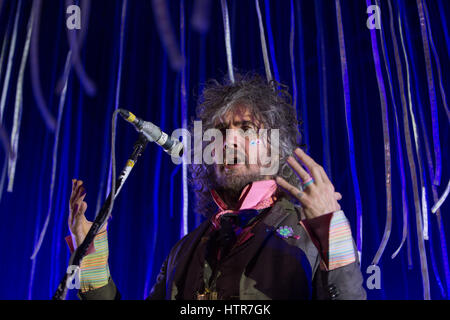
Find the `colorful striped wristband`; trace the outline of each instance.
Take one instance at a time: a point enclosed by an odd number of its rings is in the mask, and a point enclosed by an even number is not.
[[[80,289],[82,293],[102,287],[108,284],[110,273],[108,263],[108,257],[109,253],[107,231],[97,234],[94,241],[95,252],[87,255],[83,258],[80,267]]]

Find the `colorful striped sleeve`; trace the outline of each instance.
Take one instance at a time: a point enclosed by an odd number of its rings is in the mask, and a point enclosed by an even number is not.
[[[107,231],[97,234],[94,241],[95,252],[87,255],[82,259],[80,266],[80,288],[81,292],[85,292],[99,288],[107,285],[110,275],[108,263],[108,257],[109,253]]]
[[[329,237],[328,264],[328,269],[331,270],[347,265],[354,262],[356,260],[351,231],[349,223],[342,210],[334,212],[332,218],[330,222]]]
[[[353,245],[353,240],[349,223],[342,210],[327,214],[311,219],[306,219],[299,222],[305,229],[313,242],[320,252],[325,269],[332,270],[345,266],[356,261],[355,251]]]

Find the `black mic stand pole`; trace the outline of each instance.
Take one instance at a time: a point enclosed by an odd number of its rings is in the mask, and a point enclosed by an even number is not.
[[[107,220],[111,202],[112,192],[111,191],[95,219],[90,229],[81,245],[73,252],[69,261],[69,265],[78,268],[89,247],[93,241],[98,232]],[[121,173],[116,181],[116,185],[114,199],[118,194],[134,165],[145,149],[147,145],[148,141],[143,134],[140,134],[138,139],[135,143],[133,152]],[[71,282],[77,273],[75,270],[72,274],[66,273],[60,283],[53,297],[53,300],[65,300],[67,292],[67,284]]]

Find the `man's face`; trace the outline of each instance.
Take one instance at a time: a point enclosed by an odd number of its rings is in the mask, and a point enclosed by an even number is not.
[[[214,172],[217,187],[239,191],[246,185],[251,182],[271,178],[270,176],[261,175],[261,165],[258,154],[267,154],[267,150],[268,146],[265,139],[258,139],[258,130],[263,128],[262,124],[256,120],[248,108],[244,106],[239,106],[229,111],[220,119],[216,122],[215,128],[221,130],[223,137],[223,159],[215,158]]]

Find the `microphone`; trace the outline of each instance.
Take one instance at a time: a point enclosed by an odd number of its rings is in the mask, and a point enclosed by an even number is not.
[[[183,145],[178,139],[170,137],[157,126],[150,122],[142,120],[129,111],[124,109],[118,109],[119,114],[128,122],[132,124],[138,132],[142,133],[150,142],[155,142],[163,148],[165,152],[169,154],[174,157],[181,158],[183,154]]]

